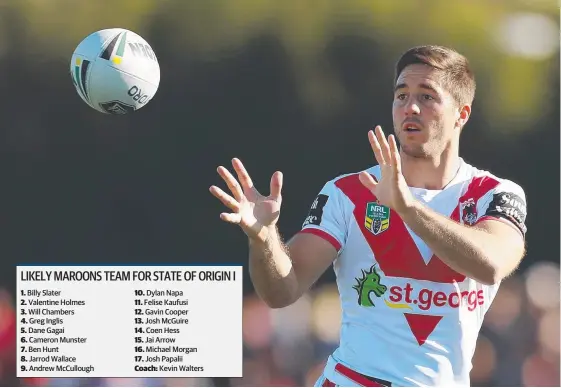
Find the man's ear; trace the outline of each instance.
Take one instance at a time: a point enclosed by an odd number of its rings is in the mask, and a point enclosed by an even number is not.
[[[471,113],[471,106],[467,104],[465,104],[459,108],[457,119],[456,122],[457,128],[458,126],[461,130],[463,128],[468,121],[470,117]]]

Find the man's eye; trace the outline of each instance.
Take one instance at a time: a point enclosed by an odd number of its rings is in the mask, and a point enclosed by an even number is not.
[[[397,97],[397,99],[402,100],[406,98],[406,95],[404,94],[399,94]]]
[[[433,100],[433,97],[427,94],[424,94],[423,97],[423,99],[428,100]]]

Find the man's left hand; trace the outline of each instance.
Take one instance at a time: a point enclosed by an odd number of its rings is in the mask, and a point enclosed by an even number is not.
[[[368,137],[376,159],[380,167],[381,177],[378,182],[370,174],[365,171],[361,172],[359,176],[361,183],[375,195],[379,203],[392,209],[398,213],[403,213],[412,207],[415,201],[401,171],[401,162],[399,152],[394,135],[389,135],[387,140],[380,126],[376,126],[375,131],[369,131]]]

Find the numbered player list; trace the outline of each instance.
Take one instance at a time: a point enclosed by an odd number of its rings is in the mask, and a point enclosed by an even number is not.
[[[243,287],[241,266],[125,266],[121,267],[111,266],[22,266],[17,268],[17,295],[18,377],[242,377],[242,317]]]

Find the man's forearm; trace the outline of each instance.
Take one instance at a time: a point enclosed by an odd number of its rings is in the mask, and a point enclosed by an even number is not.
[[[462,225],[447,218],[420,203],[415,203],[412,207],[400,214],[403,220],[431,249],[440,259],[450,267],[460,273],[486,284],[494,284],[499,276],[497,263],[495,258],[500,256],[504,249],[494,236],[487,232],[476,227],[469,227]]]
[[[278,232],[277,228],[270,228],[266,240],[262,242],[250,239],[249,246],[249,270],[251,279],[258,295],[272,308],[279,308],[284,307],[292,303],[296,297],[298,288],[297,279],[290,258]]]

